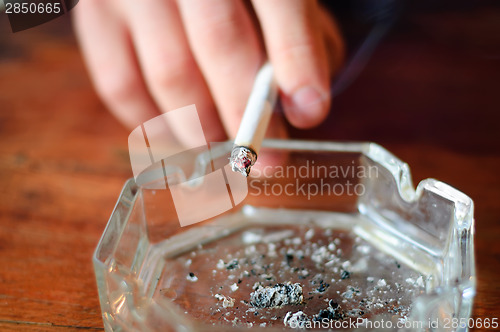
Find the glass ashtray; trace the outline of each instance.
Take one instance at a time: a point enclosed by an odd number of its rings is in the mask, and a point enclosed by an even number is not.
[[[162,161],[147,169],[139,187],[133,179],[126,182],[93,258],[105,331],[233,331],[250,329],[276,331],[299,329],[426,331],[451,330],[465,331],[470,318],[475,290],[473,202],[469,197],[446,184],[433,179],[423,180],[414,190],[408,166],[377,144],[266,140],[250,176],[246,178],[229,170],[227,164],[233,143],[225,142]]]

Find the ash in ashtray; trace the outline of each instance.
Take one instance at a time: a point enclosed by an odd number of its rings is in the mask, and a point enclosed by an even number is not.
[[[320,322],[325,320],[332,321],[342,320],[346,317],[341,307],[336,303],[332,300],[330,300],[329,303],[328,307],[325,309],[320,310],[320,312],[313,317],[314,322],[315,321],[320,321]]]
[[[233,307],[234,305],[235,300],[233,298],[224,296],[224,295],[219,294],[215,294],[215,298],[220,301],[222,301],[222,306],[225,308],[229,307]]]
[[[260,308],[274,308],[281,307],[285,305],[300,305],[303,301],[303,295],[302,286],[298,283],[291,283],[290,282],[283,284],[278,284],[271,286],[264,287],[260,285],[256,287],[255,291],[250,294],[250,304],[255,307]]]
[[[322,309],[316,314],[311,317],[306,314],[302,311],[295,312],[289,311],[286,315],[283,322],[285,326],[293,328],[301,328],[299,329],[309,328],[313,326],[313,322],[319,322],[344,320],[346,316],[342,309],[340,305],[336,303],[332,300],[329,300],[327,309]]]
[[[192,272],[190,272],[186,277],[187,280],[193,282],[194,282],[198,281],[198,277]]]
[[[283,322],[285,326],[291,327],[294,328],[298,328],[302,329],[307,327],[305,326],[310,324],[310,318],[302,311],[300,311],[293,313],[290,310],[286,315]]]
[[[399,317],[405,319],[409,313],[414,298],[423,293],[429,277],[421,274],[396,260],[391,256],[380,251],[352,232],[316,227],[286,226],[258,227],[244,230],[204,246],[176,260],[184,269],[177,280],[176,273],[181,273],[172,269],[164,277],[164,283],[170,285],[184,285],[181,291],[163,293],[199,320],[213,324],[228,324],[234,326],[284,326],[290,328],[308,328],[318,322],[333,321],[355,321],[360,318],[368,319],[382,315]]]

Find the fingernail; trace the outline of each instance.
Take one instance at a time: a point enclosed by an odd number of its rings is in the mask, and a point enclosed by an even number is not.
[[[286,106],[299,118],[303,119],[308,122],[309,121],[315,122],[314,119],[318,117],[322,117],[323,113],[325,113],[325,104],[327,100],[327,94],[322,94],[316,89],[311,86],[306,86],[299,89],[293,93],[289,101]]]
[[[301,111],[310,112],[315,113],[314,110],[322,108],[324,102],[326,98],[322,95],[314,88],[310,86],[306,86],[299,89],[293,94],[292,99],[294,106]]]
[[[293,94],[292,99],[295,105],[299,108],[303,108],[322,101],[322,99],[323,99],[321,95],[317,90],[310,86],[305,86],[307,87],[303,87],[298,90]]]

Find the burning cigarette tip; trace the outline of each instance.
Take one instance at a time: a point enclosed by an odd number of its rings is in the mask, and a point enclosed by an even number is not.
[[[257,155],[254,151],[247,147],[239,146],[235,146],[232,151],[230,159],[230,163],[233,171],[240,173],[246,177],[249,175],[251,167],[254,165],[257,159]]]

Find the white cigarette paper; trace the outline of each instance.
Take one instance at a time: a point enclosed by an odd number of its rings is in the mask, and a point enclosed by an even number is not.
[[[235,141],[235,146],[231,158],[231,163],[233,170],[241,173],[247,177],[251,167],[255,162],[268,126],[277,97],[277,85],[274,78],[273,69],[270,63],[265,63],[257,74],[247,105],[239,127]]]
[[[258,154],[265,134],[267,129],[277,96],[277,87],[273,73],[273,69],[270,63],[266,63],[259,71],[257,75],[236,137],[235,141],[235,145],[239,146],[248,147]]]

